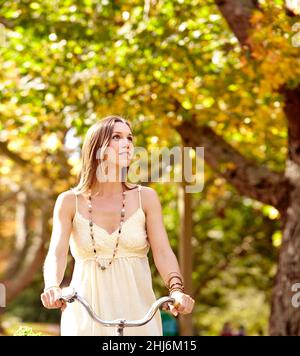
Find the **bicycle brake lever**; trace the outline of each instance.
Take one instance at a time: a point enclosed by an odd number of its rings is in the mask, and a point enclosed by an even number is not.
[[[164,303],[161,307],[161,308],[163,311],[167,311],[170,310],[170,306],[168,302]]]
[[[164,311],[169,311],[171,310],[170,305],[171,304],[175,303],[174,302],[174,301],[169,302],[171,301],[167,302],[166,302],[162,304],[161,309]]]

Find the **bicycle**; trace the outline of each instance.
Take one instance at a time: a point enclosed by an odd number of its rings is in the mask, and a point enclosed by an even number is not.
[[[152,304],[145,316],[141,319],[132,321],[129,321],[125,319],[118,319],[107,321],[109,320],[103,320],[94,312],[89,304],[83,297],[79,296],[75,289],[71,287],[67,287],[62,289],[62,295],[59,299],[67,303],[71,303],[75,301],[75,300],[82,304],[83,307],[85,308],[92,319],[100,324],[107,327],[111,327],[116,326],[117,336],[124,336],[124,327],[135,327],[142,326],[150,322],[160,307],[169,303],[174,304],[175,299],[170,297],[162,297]]]

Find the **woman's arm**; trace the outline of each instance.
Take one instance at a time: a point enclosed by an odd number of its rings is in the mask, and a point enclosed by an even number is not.
[[[167,284],[170,273],[176,273],[181,276],[180,268],[176,257],[170,245],[166,230],[163,222],[162,207],[158,195],[154,189],[144,187],[143,192],[143,201],[146,202],[146,224],[148,237],[151,247],[155,264],[165,284]],[[194,301],[189,295],[176,291],[170,294],[176,299],[177,309],[180,312],[186,314],[190,313],[193,309]]]
[[[41,297],[43,303],[46,308],[58,308],[62,306],[61,302],[57,301],[60,291],[59,287],[63,279],[67,263],[67,258],[69,247],[69,240],[72,229],[72,221],[75,211],[75,195],[70,191],[66,191],[59,195],[56,201],[53,214],[53,225],[49,249],[44,264],[44,275],[45,287],[44,292]]]

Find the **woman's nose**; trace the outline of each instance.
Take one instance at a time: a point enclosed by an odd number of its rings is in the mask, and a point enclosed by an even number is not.
[[[125,138],[122,140],[121,139],[120,148],[129,148],[131,141],[129,139]]]

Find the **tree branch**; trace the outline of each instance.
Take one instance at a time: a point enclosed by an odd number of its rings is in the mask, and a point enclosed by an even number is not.
[[[19,165],[23,167],[28,165],[30,163],[26,160],[25,160],[22,158],[16,153],[10,150],[9,149],[7,143],[8,142],[0,142],[0,152],[1,152],[13,161]]]
[[[60,167],[60,169],[58,173],[57,179],[65,179],[68,177],[71,167],[68,161],[68,159],[66,155],[66,151],[61,150],[59,151],[58,151],[55,157],[55,164]],[[0,153],[4,154],[6,156],[14,162],[23,168],[26,167],[30,167],[32,166],[32,162],[30,160],[26,160],[21,157],[16,153],[12,151],[8,148],[8,142],[1,142],[0,140]],[[50,179],[49,171],[48,170],[44,170],[41,172],[41,176],[46,177],[44,178]],[[30,172],[30,170],[27,171]]]
[[[299,119],[300,115],[300,84],[298,87],[291,89],[286,86],[288,85],[284,85],[277,91],[283,95],[285,104],[284,109],[287,118],[288,128],[288,134],[289,160],[287,166],[286,177],[291,185],[295,185],[299,186],[300,168],[300,123]],[[259,9],[258,0],[215,0],[216,3],[230,27],[239,40],[242,45],[248,44],[248,48],[251,52],[251,47],[248,40],[249,32],[251,28],[250,18],[252,10]],[[287,0],[285,10],[289,16],[293,16],[296,12],[296,8],[290,8]]]
[[[205,147],[205,160],[210,166],[230,183],[243,195],[273,206],[281,211],[286,208],[289,186],[288,182],[283,173],[282,174],[270,171],[266,166],[259,166],[254,162],[247,159],[239,152],[218,135],[210,128],[205,126],[197,126],[194,121],[184,122],[176,128],[187,146],[195,148],[198,147]]]
[[[7,193],[2,196],[0,196],[0,206],[5,204],[8,201],[15,198],[17,196],[18,192],[19,191],[12,191]]]
[[[0,24],[4,25],[7,28],[12,29],[14,28],[14,24],[9,20],[8,20],[2,16],[0,16]]]
[[[216,5],[217,5],[227,22],[229,26],[243,47],[250,48],[250,43],[248,42],[249,32],[251,25],[250,20],[252,12],[256,9],[260,9],[258,0],[215,0]]]
[[[246,248],[244,248],[245,242],[243,241],[241,245],[236,247],[232,253],[228,256],[225,256],[223,260],[219,261],[214,267],[215,268],[211,268],[201,280],[193,294],[193,296],[196,300],[199,297],[202,290],[207,287],[207,286],[211,281],[216,280],[221,272],[225,271],[236,258],[244,256],[247,252]]]
[[[280,93],[284,95],[285,99],[284,111],[286,116],[288,120],[289,154],[289,159],[296,163],[298,165],[300,165],[300,119],[299,121],[300,115],[300,85],[294,89],[289,89],[285,86],[280,89]]]

